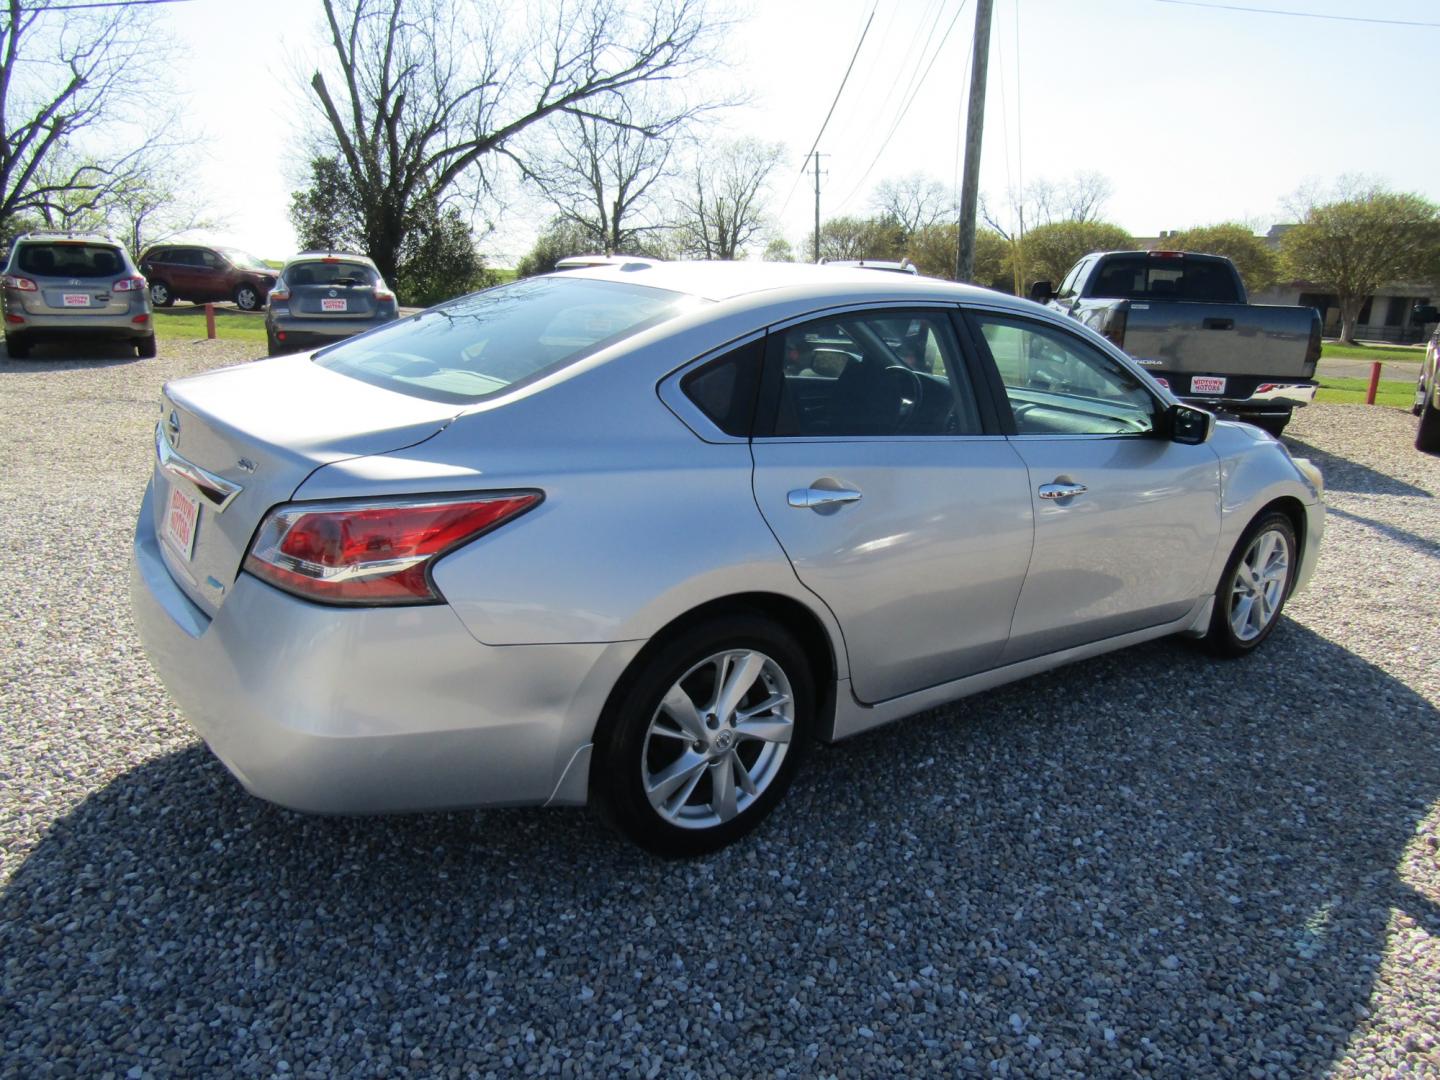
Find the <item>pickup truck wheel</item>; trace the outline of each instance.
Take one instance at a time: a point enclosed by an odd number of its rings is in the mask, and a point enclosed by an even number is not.
[[[1236,657],[1245,655],[1257,648],[1274,630],[1293,583],[1298,561],[1298,550],[1294,529],[1288,516],[1272,510],[1255,520],[1241,538],[1228,561],[1217,588],[1210,629],[1206,639],[1212,650],[1223,656]]]
[[[1415,445],[1418,450],[1433,454],[1440,453],[1440,378],[1436,378],[1437,385],[1429,388],[1420,415]]]
[[[639,660],[639,666],[608,705],[598,730],[590,777],[593,800],[600,815],[639,845],[662,856],[692,856],[719,849],[743,836],[767,817],[790,784],[804,751],[814,707],[813,679],[803,652],[790,634],[767,619],[737,613],[690,628]]]

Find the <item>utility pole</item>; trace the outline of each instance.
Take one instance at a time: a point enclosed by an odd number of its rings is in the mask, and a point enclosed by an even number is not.
[[[977,0],[972,65],[972,77],[968,108],[964,170],[963,174],[956,268],[956,281],[972,282],[974,270],[976,215],[985,103],[990,31],[993,0]]]
[[[813,156],[815,179],[814,235],[813,240],[813,261],[818,264],[820,260],[819,250],[820,240],[820,177],[821,173],[820,166],[820,160],[821,154],[816,150]]]

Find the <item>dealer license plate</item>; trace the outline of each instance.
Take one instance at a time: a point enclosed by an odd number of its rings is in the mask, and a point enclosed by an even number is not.
[[[323,311],[346,311],[348,307],[348,301],[343,298],[334,299],[328,298],[322,298],[321,303]]]
[[[164,540],[188,561],[192,558],[200,511],[199,499],[177,486],[171,486],[162,531]]]
[[[63,306],[70,307],[89,307],[91,300],[90,294],[77,294],[65,293],[63,296]]]
[[[1226,377],[1196,376],[1192,378],[1191,394],[1221,394],[1225,392]]]

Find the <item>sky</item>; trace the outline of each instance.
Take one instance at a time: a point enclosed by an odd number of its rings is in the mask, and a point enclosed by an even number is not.
[[[1079,172],[1100,172],[1113,187],[1104,216],[1138,236],[1226,220],[1245,220],[1261,230],[1293,218],[1285,205],[1301,187],[1325,187],[1344,174],[1360,174],[1440,202],[1440,143],[1431,129],[1440,26],[1388,25],[1355,18],[1440,24],[1436,0],[1074,0],[995,0],[980,186],[996,206],[1008,191],[1043,178],[1057,183]],[[814,225],[814,178],[801,170],[854,54],[856,63],[822,137],[821,217],[870,213],[876,183],[918,172],[958,187],[976,0],[751,0],[726,38],[729,55],[714,84],[745,93],[749,101],[714,120],[710,138],[754,136],[786,146],[784,163],[772,180],[772,207],[782,234],[797,246]],[[305,78],[322,43],[319,0],[192,0],[161,7],[158,27],[176,47],[171,92],[200,142],[195,190],[226,223],[209,236],[278,259],[295,249],[286,209],[303,170],[302,135],[314,112]],[[526,250],[547,212],[517,199],[485,246],[489,262],[506,266]],[[1310,17],[1238,10],[1242,7],[1304,13]]]

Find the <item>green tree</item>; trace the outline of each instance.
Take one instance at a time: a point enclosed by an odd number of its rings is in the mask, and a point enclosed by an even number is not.
[[[1248,291],[1252,293],[1260,292],[1279,279],[1279,260],[1263,237],[1256,236],[1248,226],[1233,221],[1214,225],[1195,227],[1173,233],[1163,239],[1161,246],[1168,250],[1188,251],[1226,256],[1236,265]]]
[[[596,253],[595,243],[589,231],[572,220],[558,217],[552,219],[548,228],[538,237],[534,246],[516,265],[516,277],[526,277],[552,272],[559,260],[570,256]]]
[[[1291,277],[1335,292],[1341,312],[1341,342],[1353,344],[1356,322],[1365,302],[1380,287],[1389,282],[1429,280],[1440,274],[1440,208],[1420,195],[1393,192],[1378,186],[1342,182],[1339,198],[1325,203],[1312,202],[1304,211],[1302,221],[1281,236],[1281,262]]]
[[[400,254],[401,259],[393,284],[402,302],[413,305],[427,307],[496,282],[476,249],[470,226],[455,208],[441,209],[428,202],[412,208],[405,232],[406,240]]]
[[[923,274],[948,280],[954,280],[956,260],[958,226],[953,223],[931,225],[920,229],[911,238],[905,254]],[[1008,292],[1012,290],[1012,275],[1010,267],[1010,243],[992,228],[981,228],[976,231],[974,272],[976,283],[992,289]]]
[[[307,187],[292,194],[289,215],[302,251],[364,251],[364,220],[357,193],[347,166],[336,156],[318,155],[310,160],[310,181]]]
[[[769,262],[795,262],[795,255],[789,241],[779,235],[770,240],[765,249],[762,260]]]
[[[902,258],[904,251],[904,234],[901,225],[889,216],[865,218],[842,216],[829,219],[822,224],[820,231],[819,254],[823,260],[858,260],[862,259],[895,260]],[[815,250],[813,233],[806,237],[805,246],[806,251]]]
[[[1029,229],[1018,246],[1021,287],[1027,289],[1033,281],[1047,280],[1057,285],[1071,267],[1084,255],[1096,251],[1132,249],[1135,239],[1120,227],[1108,223],[1091,221],[1061,221]]]

